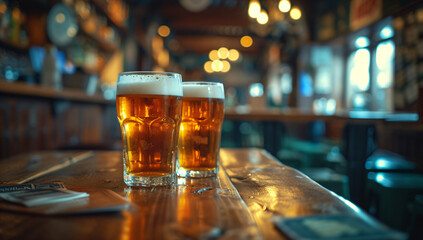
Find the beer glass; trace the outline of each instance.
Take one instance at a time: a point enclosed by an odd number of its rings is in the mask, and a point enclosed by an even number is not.
[[[218,167],[218,157],[220,145],[221,130],[224,117],[224,89],[222,83],[208,82],[182,82],[183,90],[183,95],[182,120],[181,124],[178,145],[179,143],[178,167],[177,174],[182,177],[205,177],[217,175]]]
[[[169,185],[174,184],[176,177],[176,161],[178,134],[181,120],[182,100],[182,80],[180,74],[172,73],[148,72],[125,72],[118,75],[116,100],[117,110],[117,115],[121,128],[123,151],[124,173],[124,182],[129,186],[146,186]]]

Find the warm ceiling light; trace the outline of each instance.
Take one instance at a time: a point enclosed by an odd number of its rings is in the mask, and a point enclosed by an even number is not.
[[[290,8],[291,8],[291,4],[289,0],[280,0],[278,7],[281,12],[285,13],[289,12]]]
[[[155,36],[152,41],[152,44],[153,56],[163,49],[163,38],[159,37],[160,36]]]
[[[257,18],[259,16],[261,9],[261,8],[260,4],[258,0],[251,0],[249,4],[248,13],[251,18]]]
[[[268,16],[267,12],[263,10],[263,12],[262,10],[257,18],[257,21],[258,23],[263,25],[267,23],[269,19]]]
[[[235,49],[231,49],[230,51],[229,49],[228,59],[231,61],[237,61],[239,57],[239,52]]]
[[[290,12],[290,15],[292,19],[297,20],[301,18],[302,14],[299,8],[295,7],[293,7]]]
[[[228,61],[224,60],[222,62],[223,66],[221,72],[225,72],[224,73],[229,71],[231,66],[230,67],[230,63]]]
[[[209,59],[213,61],[216,60],[218,60],[219,59],[218,52],[217,50],[214,50],[210,51],[209,55]]]
[[[243,36],[240,41],[240,42],[242,46],[247,48],[251,46],[253,43],[253,39],[249,36]]]
[[[229,52],[227,48],[226,47],[222,47],[218,49],[218,55],[220,59],[226,59],[228,56]]]
[[[157,61],[159,65],[159,66],[163,67],[167,67],[169,64],[169,52],[167,50],[163,49],[163,50],[159,52],[158,56]]]
[[[161,37],[165,37],[169,36],[170,32],[170,28],[169,27],[165,25],[161,25],[158,29],[158,33]]]
[[[212,61],[207,61],[204,65],[204,69],[207,73],[211,73],[213,72],[212,65]]]
[[[222,61],[218,60],[214,60],[211,65],[212,68],[214,72],[218,72],[222,71],[223,67],[223,65]]]

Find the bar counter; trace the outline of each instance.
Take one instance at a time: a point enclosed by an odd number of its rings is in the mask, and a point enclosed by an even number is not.
[[[291,217],[318,214],[346,213],[356,215],[368,219],[367,215],[351,203],[322,187],[301,173],[280,163],[263,149],[221,149],[220,154],[221,166],[217,178],[191,179],[179,178],[176,186],[144,188],[128,187],[124,184],[122,174],[122,154],[117,151],[104,151],[96,152],[89,158],[76,162],[71,162],[68,166],[32,179],[29,183],[54,182],[62,182],[68,187],[75,187],[95,189],[110,189],[131,202],[126,210],[113,213],[91,214],[64,216],[48,216],[19,213],[8,210],[0,210],[0,239],[7,239],[288,239],[285,235],[276,229],[271,221],[274,216]],[[12,157],[0,162],[0,184],[4,185],[19,181],[37,172],[42,171],[60,163],[69,163],[69,158],[79,153],[75,151],[61,152],[40,152]]]

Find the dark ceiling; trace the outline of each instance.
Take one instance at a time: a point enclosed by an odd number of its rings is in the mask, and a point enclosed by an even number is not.
[[[134,9],[134,19],[135,23],[142,24],[144,29],[151,21],[156,21],[160,24],[165,24],[169,26],[172,32],[171,37],[176,40],[178,44],[184,52],[190,52],[198,54],[206,54],[213,49],[217,49],[223,46],[237,49],[245,54],[255,55],[266,46],[266,42],[280,37],[281,31],[275,34],[274,29],[278,28],[289,34],[289,16],[276,11],[279,0],[260,0],[261,3],[269,13],[270,19],[274,18],[285,19],[285,24],[270,23],[263,26],[259,26],[254,19],[250,19],[248,15],[248,0],[211,0],[209,6],[203,10],[198,12],[192,12],[183,7],[181,3],[184,0],[134,0],[129,2]],[[245,35],[249,35],[253,37],[254,43],[251,47],[245,48],[240,45],[240,38]],[[297,1],[291,0],[292,3],[298,5],[306,13],[308,5],[306,0]]]

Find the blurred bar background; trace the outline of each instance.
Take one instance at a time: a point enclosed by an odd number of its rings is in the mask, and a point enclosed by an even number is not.
[[[325,187],[352,201],[390,226],[415,236],[422,236],[422,230],[416,228],[423,220],[423,146],[423,1],[412,0],[188,0],[0,0],[0,160],[22,153],[45,150],[89,149],[100,150],[121,150],[121,135],[114,102],[117,73],[124,71],[165,71],[181,73],[184,81],[215,81],[224,83],[226,116],[223,127],[221,147],[226,148],[256,147],[265,149],[285,164],[297,168]]]

